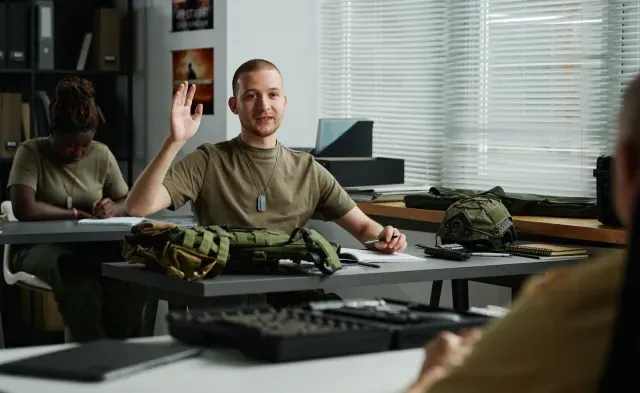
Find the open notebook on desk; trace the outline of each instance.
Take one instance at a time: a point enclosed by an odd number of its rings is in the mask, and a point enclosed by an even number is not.
[[[345,248],[341,248],[340,257],[347,259],[353,259],[362,262],[376,262],[380,263],[389,262],[395,262],[426,261],[425,258],[418,257],[403,253],[399,253],[389,254],[378,251],[359,249]]]
[[[78,220],[78,224],[107,225],[127,225],[132,226],[144,221],[157,221],[166,222],[182,226],[192,227],[197,225],[195,218],[181,217],[170,217],[153,219],[144,217],[110,217],[112,218],[100,219],[84,219]]]
[[[78,224],[106,225],[128,225],[132,226],[138,224],[146,219],[142,217],[111,217],[104,219],[84,219],[78,220]]]

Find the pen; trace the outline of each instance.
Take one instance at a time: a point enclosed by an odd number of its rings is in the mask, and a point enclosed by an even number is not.
[[[382,242],[386,240],[384,239],[372,239],[374,240],[369,240],[364,242],[364,244],[371,244],[379,242]],[[400,237],[396,235],[395,235],[390,238],[393,239]]]
[[[357,264],[360,265],[370,267],[376,268],[380,268],[380,266],[372,263],[362,262],[358,261]]]
[[[505,253],[486,253],[479,252],[475,253],[471,253],[472,256],[478,256],[497,257],[507,257],[511,256],[511,254]]]

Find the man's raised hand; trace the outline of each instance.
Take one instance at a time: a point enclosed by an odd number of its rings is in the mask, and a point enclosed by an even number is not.
[[[184,81],[179,87],[174,95],[171,110],[171,126],[170,139],[174,142],[184,142],[193,136],[196,132],[200,124],[203,110],[202,104],[198,104],[195,110],[195,114],[191,116],[191,107],[196,88],[195,84],[188,87],[188,82]]]

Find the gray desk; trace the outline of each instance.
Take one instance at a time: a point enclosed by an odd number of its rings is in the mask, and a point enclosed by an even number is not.
[[[114,241],[123,240],[125,234],[130,232],[131,227],[127,225],[83,225],[79,224],[74,220],[64,221],[14,222],[6,222],[0,237],[0,244],[22,244],[45,243],[82,242],[107,241]]]
[[[250,392],[311,393],[344,392],[355,393],[400,392],[406,388],[417,375],[425,353],[422,348],[357,355],[325,358],[306,361],[278,363],[269,364],[251,359],[232,349],[205,349],[202,355],[145,370],[141,370],[123,378],[96,383],[84,383],[44,378],[34,378],[0,374],[0,385],[2,390],[11,393],[105,393],[143,392],[166,393],[186,392],[195,393],[225,392],[244,393]],[[0,363],[21,359],[71,347],[76,344],[28,347],[0,351]],[[144,339],[130,340],[134,342],[147,342],[168,343],[174,341],[171,337],[163,336]]]
[[[5,222],[3,230],[0,233],[0,244],[23,244],[46,243],[83,242],[110,241],[119,241],[123,240],[125,235],[131,232],[131,226],[127,225],[99,225],[79,224],[74,220],[62,220],[60,221],[23,221]],[[185,220],[185,217],[170,217],[154,216],[153,218],[161,220],[166,219],[167,221],[178,220]]]
[[[513,257],[475,257],[465,262],[458,262],[435,259],[427,259],[423,262],[394,262],[380,263],[381,268],[347,268],[330,276],[314,275],[221,275],[215,278],[190,282],[170,277],[160,273],[147,271],[140,265],[123,262],[102,264],[102,275],[145,286],[158,298],[181,304],[192,301],[203,300],[224,296],[317,289],[333,289],[343,287],[350,287],[408,283],[413,282],[425,282],[437,280],[468,279],[486,277],[535,274],[562,263],[575,263],[583,260],[551,261],[542,261],[530,258],[511,256]]]

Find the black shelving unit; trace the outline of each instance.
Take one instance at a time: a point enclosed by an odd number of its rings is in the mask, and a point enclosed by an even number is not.
[[[92,81],[96,92],[96,103],[102,110],[107,123],[99,126],[95,139],[107,144],[121,165],[121,170],[131,187],[133,180],[134,140],[133,111],[134,27],[133,0],[54,0],[54,23],[53,30],[55,62],[53,69],[38,69],[38,44],[36,40],[38,28],[36,0],[0,0],[0,3],[21,3],[29,6],[29,28],[24,30],[29,35],[25,68],[0,67],[0,93],[21,93],[23,102],[30,103],[31,125],[31,138],[39,136],[33,126],[36,114],[34,109],[38,91],[43,90],[53,100],[56,83],[65,76],[79,76]],[[95,44],[94,15],[99,8],[117,8],[121,16],[120,66],[118,71],[105,71],[92,69],[92,62],[88,59],[84,70],[75,70],[85,34],[89,32],[94,32],[92,48]],[[8,347],[62,342],[61,332],[36,331],[35,327],[21,323],[21,305],[19,287],[6,285],[0,278],[0,305],[2,309],[5,340]],[[0,158],[0,201],[8,199],[7,182],[13,159]],[[0,30],[8,27],[0,24]]]
[[[96,103],[102,110],[107,123],[99,126],[95,139],[108,145],[120,164],[123,174],[131,187],[133,180],[134,143],[133,102],[134,25],[133,0],[54,0],[54,23],[53,30],[55,62],[53,69],[38,69],[38,44],[37,40],[38,24],[36,0],[0,0],[0,3],[20,3],[29,5],[30,13],[29,17],[27,62],[25,68],[16,68],[0,67],[0,92],[21,92],[22,102],[30,102],[31,124],[35,124],[35,112],[34,107],[37,91],[43,90],[53,100],[56,83],[62,78],[68,76],[76,76],[88,79],[93,83],[96,93]],[[116,8],[121,15],[120,54],[121,58],[119,71],[107,71],[92,69],[92,61],[88,58],[84,70],[75,70],[85,34],[90,32],[95,33],[90,47],[96,46],[96,34],[94,26],[94,13],[100,8]],[[0,159],[0,200],[8,199],[6,184],[12,161],[12,159]],[[37,137],[36,131],[32,126],[31,137]]]

